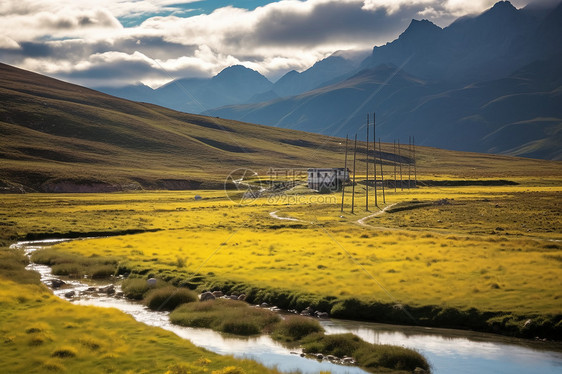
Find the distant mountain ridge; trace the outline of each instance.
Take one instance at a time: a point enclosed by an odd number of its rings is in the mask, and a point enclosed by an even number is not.
[[[249,105],[230,106],[211,110],[207,114],[264,124],[340,136],[357,132],[362,139],[366,113],[376,111],[378,134],[386,141],[413,136],[418,144],[458,150],[500,153],[548,159],[562,159],[562,70],[562,4],[541,11],[531,8],[516,9],[508,2],[503,1],[478,16],[461,18],[443,29],[426,20],[419,21],[413,20],[408,28],[394,41],[383,46],[374,48],[372,54],[363,61],[353,76],[327,86],[295,96]]]
[[[412,20],[409,26],[396,40],[374,48],[369,55],[347,52],[335,53],[302,72],[291,71],[273,84],[257,72],[243,67],[229,67],[214,78],[177,80],[152,92],[141,86],[102,91],[135,100],[146,101],[178,110],[338,136],[357,131],[362,139],[366,112],[377,112],[378,134],[387,141],[414,135],[419,144],[458,150],[501,153],[541,158],[562,159],[561,143],[562,105],[558,87],[562,50],[562,4],[532,4],[518,10],[508,1],[501,1],[480,15],[459,18],[444,29],[427,20]]]
[[[200,113],[213,108],[228,105],[245,103],[250,102],[252,97],[258,94],[263,93],[271,89],[273,85],[268,79],[256,71],[240,65],[236,65],[226,68],[213,78],[196,78],[178,79],[154,90],[144,85],[138,85],[123,87],[99,87],[95,89],[108,94],[127,99],[161,105],[176,110],[191,113]]]

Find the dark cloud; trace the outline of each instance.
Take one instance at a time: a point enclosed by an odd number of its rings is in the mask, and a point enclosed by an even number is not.
[[[391,40],[407,27],[412,18],[419,18],[418,12],[424,9],[420,6],[406,8],[390,15],[383,9],[372,11],[363,9],[360,2],[349,3],[345,2],[320,3],[310,12],[305,12],[296,8],[276,8],[268,12],[267,17],[264,17],[257,22],[251,34],[239,32],[234,32],[225,37],[225,44],[248,47],[249,45],[262,46],[281,46],[313,47],[323,44],[339,44],[343,43],[358,44],[380,44]]]

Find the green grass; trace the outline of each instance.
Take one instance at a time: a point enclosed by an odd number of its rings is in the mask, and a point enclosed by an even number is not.
[[[150,309],[155,310],[173,310],[183,304],[198,301],[198,298],[196,293],[188,289],[169,286],[167,287],[159,288],[148,291],[144,297],[145,302]]]
[[[26,261],[21,252],[0,247],[0,279],[2,283],[0,290],[0,356],[2,360],[2,371],[8,373],[103,373],[107,372],[160,374],[167,373],[252,373],[257,374],[278,372],[248,360],[239,360],[229,357],[223,357],[199,348],[170,332],[136,322],[133,318],[115,309],[78,306],[57,298],[44,286],[40,284],[38,274],[24,269]]]
[[[323,332],[323,329],[317,320],[310,318],[290,315],[285,317],[283,320],[278,323],[274,330],[272,335],[275,339],[288,342],[299,341],[310,334]]]
[[[179,307],[170,314],[170,319],[172,323],[184,326],[210,328],[217,331],[239,335],[255,335],[271,329],[273,325],[280,321],[280,317],[275,313],[268,310],[251,307],[246,302],[224,299],[217,299],[198,303],[186,304]]]
[[[51,249],[43,249],[45,250],[35,251],[32,255],[32,260],[37,263],[51,266],[54,275],[62,276],[66,276],[74,278],[82,278],[86,276],[93,279],[100,279],[110,277],[116,273],[118,260],[114,258],[94,256],[88,257],[64,253]]]
[[[411,372],[418,367],[427,370],[431,369],[429,364],[422,355],[413,350],[402,347],[387,345],[370,344],[362,340],[357,336],[349,334],[336,334],[332,335],[312,334],[304,339],[304,351],[308,353],[319,353],[333,355],[337,357],[352,357],[357,361],[358,365],[371,371],[376,370],[387,369],[402,370]]]

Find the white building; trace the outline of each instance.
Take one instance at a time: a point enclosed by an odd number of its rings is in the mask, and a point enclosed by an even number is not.
[[[349,181],[349,170],[345,170],[344,168],[308,168],[308,188],[319,191],[335,191],[340,190],[344,182]]]

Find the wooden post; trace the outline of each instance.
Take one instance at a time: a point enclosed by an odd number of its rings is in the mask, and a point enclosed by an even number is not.
[[[401,150],[400,140],[398,138],[398,149],[399,167],[400,179],[401,191],[403,191],[403,185],[402,168]]]
[[[366,156],[366,194],[365,203],[366,211],[369,211],[369,205],[368,207],[369,199],[369,124],[369,114],[367,114],[366,138],[367,140],[366,147],[367,145]]]
[[[408,151],[408,189],[412,188],[411,187],[411,159],[412,161],[411,154],[411,136],[409,136]]]
[[[414,169],[414,187],[417,188],[417,176],[416,159],[415,143],[415,139],[413,136],[412,138],[413,157]]]
[[[396,193],[397,191],[397,167],[396,162],[397,164],[396,149],[396,139],[394,139],[393,142],[394,168],[394,189]]]
[[[380,170],[381,168],[381,178],[382,188],[383,204],[386,204],[385,197],[385,193],[384,180],[383,167],[382,154],[381,141],[379,136],[379,157],[381,165]]]
[[[377,194],[377,183],[376,162],[376,146],[375,146],[374,147],[373,158],[374,178],[374,182],[375,202],[375,206],[378,207]],[[373,142],[374,146],[376,143],[376,136],[375,138],[376,130],[376,122],[375,111],[373,114]]]
[[[351,212],[353,215],[354,211],[354,199],[355,189],[356,169],[356,159],[357,139],[357,134],[355,134],[354,154],[353,163],[353,173],[352,192],[352,207]]]
[[[341,213],[343,213],[344,204],[345,188],[346,177],[347,167],[347,160],[348,140],[348,135],[346,134],[345,153],[344,172],[344,178],[342,182],[342,192],[341,209]]]

